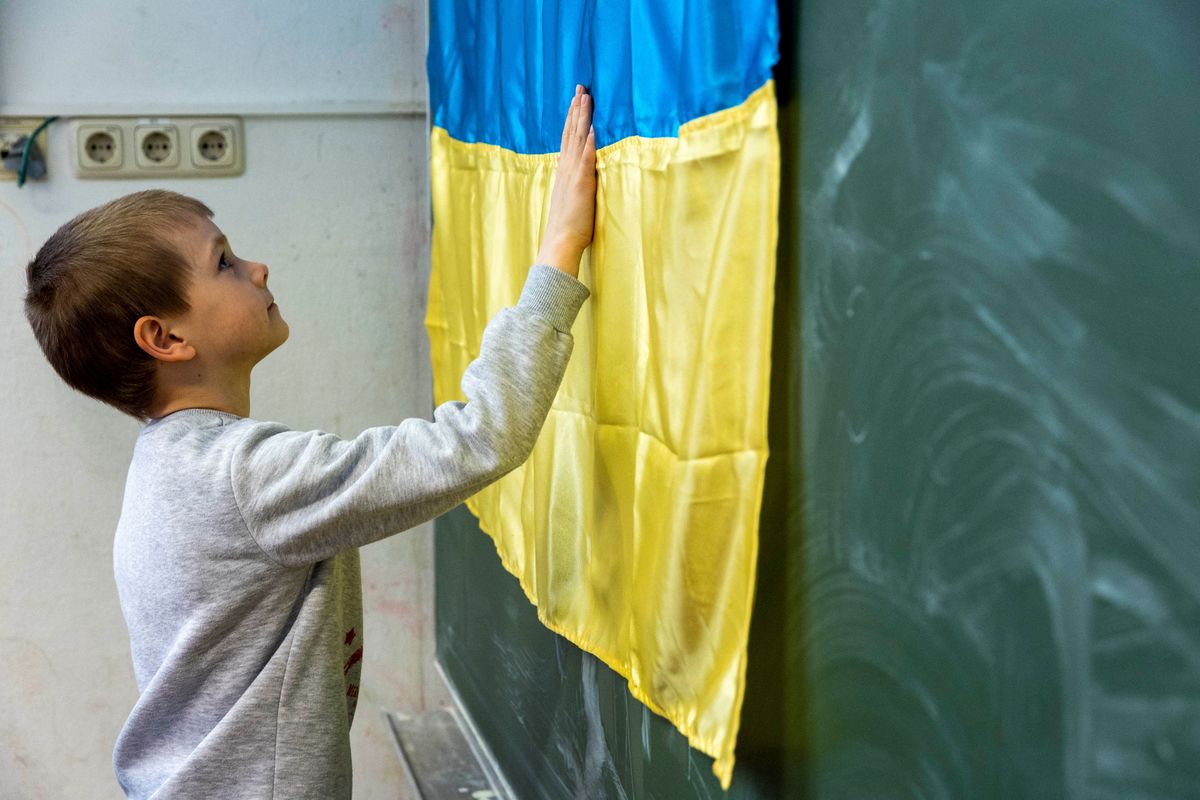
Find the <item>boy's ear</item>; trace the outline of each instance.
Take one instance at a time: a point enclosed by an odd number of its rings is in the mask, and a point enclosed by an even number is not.
[[[134,338],[139,347],[156,359],[167,362],[184,361],[192,359],[196,355],[195,347],[169,331],[162,319],[152,316],[142,316],[134,324]]]

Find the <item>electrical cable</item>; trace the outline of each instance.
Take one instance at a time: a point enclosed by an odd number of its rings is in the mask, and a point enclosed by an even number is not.
[[[59,119],[59,116],[51,116],[42,121],[29,137],[27,142],[23,149],[21,164],[18,174],[17,183],[18,189],[24,184],[28,165],[29,157],[33,144],[39,133],[51,123]]]

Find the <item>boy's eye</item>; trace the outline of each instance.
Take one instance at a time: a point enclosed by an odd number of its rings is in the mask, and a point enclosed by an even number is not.
[[[233,266],[232,261],[226,259],[226,255],[223,251],[219,259],[218,266],[219,271],[225,267],[229,267]]]

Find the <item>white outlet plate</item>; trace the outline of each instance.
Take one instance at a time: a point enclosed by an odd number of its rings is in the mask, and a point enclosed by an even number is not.
[[[165,177],[225,177],[243,174],[245,157],[242,120],[237,117],[199,117],[179,116],[167,118],[114,117],[110,118],[76,117],[68,122],[68,158],[76,177],[84,179]]]
[[[181,162],[179,129],[176,125],[169,123],[162,124],[135,124],[134,147],[135,162],[139,170],[156,173],[177,172]]]
[[[79,163],[86,165],[88,169],[109,172],[120,169],[124,162],[124,133],[121,126],[109,123],[87,123],[78,125],[76,135],[70,138],[79,145],[76,157]]]

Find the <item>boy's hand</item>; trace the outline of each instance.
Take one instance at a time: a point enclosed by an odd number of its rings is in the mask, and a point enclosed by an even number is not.
[[[551,265],[577,278],[582,253],[593,239],[595,209],[596,179],[594,131],[592,124],[592,97],[578,84],[564,126],[554,186],[552,192],[548,219],[536,263]]]

